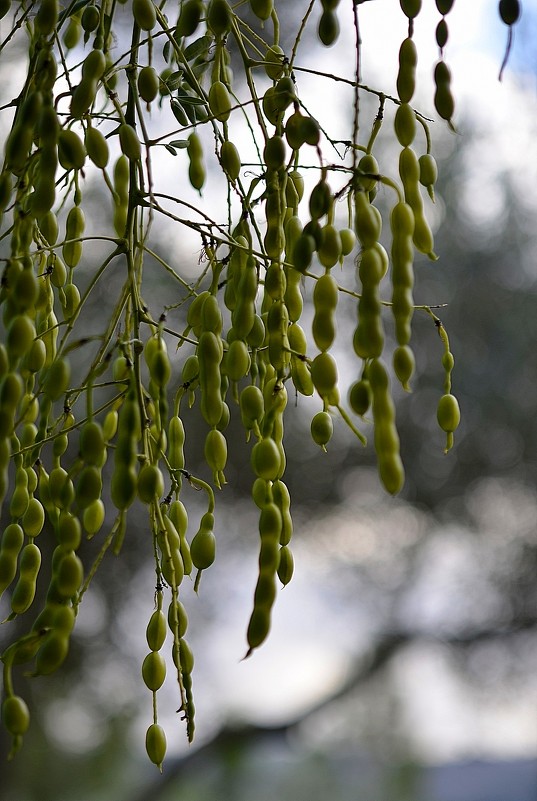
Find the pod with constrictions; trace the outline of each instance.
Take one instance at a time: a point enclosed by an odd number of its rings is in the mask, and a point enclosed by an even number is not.
[[[374,442],[377,459],[379,475],[386,490],[391,494],[397,494],[402,488],[404,481],[404,469],[400,455],[399,438],[395,421],[395,409],[390,390],[388,373],[382,360],[378,358],[373,358],[368,365],[368,374],[372,395],[372,409],[374,424]]]
[[[254,603],[247,630],[247,638],[248,646],[247,657],[265,641],[270,629],[272,608],[276,595],[276,579],[279,562],[279,546],[282,529],[282,517],[279,509],[272,499],[270,486],[267,486],[267,499],[260,512],[259,525],[260,540],[259,561],[259,570],[254,595]]]

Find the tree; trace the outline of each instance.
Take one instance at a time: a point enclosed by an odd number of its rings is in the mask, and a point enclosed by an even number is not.
[[[414,251],[436,260],[423,194],[434,200],[436,173],[427,118],[413,107],[418,53],[412,35],[421,0],[400,0],[409,28],[398,54],[397,97],[360,84],[360,1],[345,11],[352,23],[354,78],[332,73],[325,78],[348,86],[352,109],[345,139],[334,138],[330,120],[315,119],[300,92],[300,74],[322,74],[300,65],[300,49],[308,27],[315,26],[322,46],[331,46],[339,39],[339,3],[306,4],[283,48],[279,22],[287,10],[267,0],[233,8],[224,0],[184,0],[177,11],[146,0],[70,3],[62,10],[56,0],[2,5],[2,13],[12,24],[1,51],[25,42],[27,69],[19,95],[3,109],[14,112],[0,176],[0,197],[6,253],[0,299],[3,305],[0,400],[1,495],[9,518],[0,542],[1,591],[11,587],[12,640],[5,650],[3,718],[16,752],[30,723],[26,705],[15,689],[12,670],[21,664],[38,676],[51,674],[64,662],[80,604],[108,550],[121,554],[132,504],[145,504],[149,531],[147,558],[155,568],[155,609],[147,625],[148,652],[142,667],[143,681],[154,697],[154,719],[146,734],[149,759],[162,767],[167,741],[157,716],[157,694],[167,671],[161,648],[170,629],[182,711],[189,740],[194,735],[193,658],[186,636],[188,622],[182,600],[184,575],[195,575],[194,591],[215,557],[215,493],[224,486],[230,416],[239,419],[251,445],[252,498],[259,511],[259,569],[245,657],[267,638],[278,578],[284,587],[292,578],[290,495],[285,483],[284,414],[289,393],[316,400],[310,435],[323,450],[331,440],[333,416],[339,415],[362,444],[370,414],[380,480],[389,493],[398,494],[404,483],[390,374],[407,391],[413,378],[412,319],[416,309],[428,316],[439,335],[444,382],[438,389],[437,417],[450,451],[461,414],[450,384],[454,362],[445,328],[433,308],[414,305]],[[344,349],[358,358],[347,405],[342,402],[333,347],[343,295],[355,304],[358,322]],[[452,2],[437,0],[439,58],[433,70],[436,113],[453,128],[454,103],[444,51]],[[198,406],[203,421],[204,457],[212,482],[192,472],[185,457],[187,408]],[[192,277],[166,253],[165,238],[173,226],[183,237],[192,232],[200,249],[199,271]],[[108,187],[110,215],[94,233],[85,226],[93,177]],[[206,494],[206,507],[193,537],[187,538],[188,516],[182,491],[186,483]],[[387,128],[400,157],[396,172],[378,165],[375,144]],[[520,13],[518,1],[500,0],[500,14],[510,33]],[[202,193],[210,177],[218,182],[218,207],[209,213]],[[311,339],[301,323],[308,293],[312,295]],[[166,173],[184,168],[189,184],[179,190]],[[44,553],[48,584],[35,595]],[[393,349],[383,326],[390,315],[396,331]],[[383,219],[390,230],[389,255],[380,240]],[[53,548],[37,539],[44,528],[50,532]],[[346,270],[337,281],[334,268],[345,263]],[[357,263],[356,280],[346,268]],[[82,549],[83,532],[92,542]]]

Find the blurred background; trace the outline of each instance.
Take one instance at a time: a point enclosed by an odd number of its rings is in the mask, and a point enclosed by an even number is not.
[[[152,801],[218,799],[372,801],[535,801],[537,794],[537,83],[537,5],[526,1],[502,83],[497,80],[507,38],[493,2],[460,0],[449,16],[451,36],[444,55],[453,73],[456,133],[432,122],[433,151],[440,168],[436,205],[426,207],[434,226],[439,262],[416,258],[416,304],[446,304],[437,312],[448,332],[455,361],[453,388],[463,412],[453,451],[445,455],[434,412],[442,389],[441,342],[429,316],[415,314],[413,345],[418,363],[412,394],[398,394],[398,424],[408,479],[399,498],[389,498],[380,488],[371,447],[363,448],[340,420],[325,455],[310,441],[309,422],[318,404],[290,398],[286,414],[288,468],[285,476],[293,501],[295,577],[277,598],[269,640],[245,662],[245,636],[257,569],[257,511],[249,497],[252,478],[241,427],[231,424],[227,487],[217,497],[218,559],[202,580],[198,597],[188,588],[183,599],[190,619],[188,637],[195,654],[196,739],[189,747],[177,712],[177,689],[171,672],[159,696],[160,721],[166,728],[169,750],[162,777],[145,756],[144,737],[152,716],[151,695],[141,681],[140,666],[146,651],[145,627],[153,608],[154,577],[143,516],[132,509],[126,542],[120,557],[107,556],[81,607],[69,658],[59,674],[30,680],[18,674],[16,687],[31,703],[32,725],[18,758],[5,764],[9,743],[0,731],[1,798],[11,801]],[[397,8],[392,29],[385,28],[395,2],[375,0],[361,6],[363,83],[394,93],[398,46],[405,34],[404,19]],[[331,136],[346,139],[352,112],[351,93],[335,91],[333,82],[296,71],[300,94],[312,114],[332,120]],[[437,55],[434,40],[437,11],[427,7],[415,23],[420,60],[416,106],[433,119],[431,73]],[[341,41],[326,52],[304,42],[296,65],[352,77],[353,65],[340,61],[351,25],[340,9]],[[168,222],[161,231],[180,273],[189,281],[196,275],[199,244],[174,233]],[[349,302],[347,320],[340,318],[338,358],[343,392],[357,377],[359,365],[346,344],[353,331],[355,310]],[[207,477],[203,457],[204,424],[195,406],[185,417],[190,472]],[[95,232],[106,217],[97,176],[88,178],[85,189]],[[170,290],[165,274],[155,274],[148,299],[155,307]],[[203,510],[194,490],[184,486],[192,533]],[[210,176],[202,207],[213,215],[217,203],[218,176]],[[398,156],[380,136],[378,160],[388,173]],[[87,277],[103,255],[97,248],[85,257]],[[377,109],[364,100],[364,127]],[[0,619],[7,615],[8,603],[1,600]]]

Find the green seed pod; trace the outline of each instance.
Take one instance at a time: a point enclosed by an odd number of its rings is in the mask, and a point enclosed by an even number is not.
[[[84,574],[82,562],[78,556],[72,551],[68,551],[61,559],[54,577],[56,581],[56,587],[61,596],[66,599],[73,597],[78,591],[82,585]]]
[[[415,362],[414,355],[409,345],[404,345],[396,348],[393,355],[393,363],[394,371],[404,390],[410,392],[411,390],[409,382],[415,370]]]
[[[454,0],[436,0],[436,5],[437,9],[442,15],[446,15],[450,12],[454,2]]]
[[[340,31],[340,27],[336,13],[330,10],[324,10],[319,21],[318,28],[318,36],[321,42],[326,46],[332,46],[338,39]]]
[[[182,4],[174,36],[176,39],[193,35],[197,29],[204,13],[204,7],[201,0],[187,0]]]
[[[413,141],[415,137],[416,127],[416,116],[414,110],[409,103],[401,103],[397,108],[394,121],[394,127],[397,138],[400,144],[404,146],[410,145]]]
[[[254,471],[257,476],[266,480],[276,480],[279,476],[281,464],[281,454],[275,441],[272,438],[266,437],[257,442],[252,449],[251,458],[251,463]]]
[[[126,123],[122,123],[119,127],[118,132],[121,150],[128,159],[135,162],[141,158],[141,146],[135,129],[130,125]],[[151,0],[148,0],[152,4]]]
[[[150,651],[145,658],[142,665],[142,677],[145,684],[150,690],[154,692],[160,689],[165,680],[166,672],[166,663],[159,651]]]
[[[335,265],[340,259],[342,255],[342,246],[340,234],[336,227],[331,224],[326,224],[322,229],[321,243],[318,249],[317,254],[320,262],[323,267],[329,269]]]
[[[431,198],[434,202],[434,186],[436,183],[438,175],[438,171],[436,161],[431,154],[424,154],[419,157],[419,182],[426,187]]]
[[[351,254],[356,244],[356,234],[352,229],[348,228],[344,228],[339,231],[342,251],[342,256],[346,256]]]
[[[137,25],[144,31],[150,31],[156,26],[156,14],[155,7],[152,0],[133,0],[132,5],[132,12]]]
[[[34,22],[35,28],[38,33],[43,36],[50,36],[54,31],[58,22],[59,10],[59,5],[58,0],[41,0],[38,11],[35,17]]]
[[[145,742],[146,752],[150,760],[162,771],[162,765],[165,757],[167,746],[165,731],[159,724],[152,723],[147,730]]]
[[[50,366],[47,371],[44,378],[43,389],[44,393],[53,401],[58,399],[66,392],[70,379],[70,365],[67,359],[56,359]]]
[[[96,30],[99,25],[100,19],[100,11],[98,7],[94,5],[87,5],[82,12],[81,22],[81,26],[86,33],[91,33]]]
[[[102,491],[102,478],[100,468],[92,465],[88,465],[83,468],[78,477],[76,488],[76,499],[80,509],[84,509],[96,500],[100,498]]]
[[[397,91],[401,102],[406,103],[410,102],[415,90],[416,71],[417,61],[417,48],[412,38],[406,38],[401,45],[399,53],[399,70],[397,78]]]
[[[85,423],[80,432],[79,447],[79,452],[82,459],[86,464],[99,466],[100,467],[103,463],[105,455],[105,440],[102,426],[97,421],[93,420]]]
[[[450,86],[451,82],[451,73],[444,61],[439,61],[436,66],[434,72],[434,78],[436,89],[434,97],[434,102],[435,108],[440,116],[447,121],[451,121],[454,111],[454,100],[452,95]]]
[[[284,52],[281,47],[277,45],[273,45],[266,51],[264,60],[265,62],[265,71],[268,77],[275,81],[279,80],[282,77],[284,69],[283,64],[283,60],[285,56]]]
[[[17,573],[17,560],[24,543],[24,532],[21,526],[17,523],[10,523],[3,531],[0,547],[0,595],[12,583]]]
[[[4,699],[2,706],[2,721],[7,731],[14,737],[22,736],[28,729],[30,721],[30,714],[27,706],[24,700],[20,696],[10,695]]]
[[[31,348],[36,335],[35,327],[30,318],[25,314],[20,314],[13,317],[8,328],[6,338],[6,346],[10,360],[13,364],[18,359],[24,357]]]
[[[105,507],[103,501],[99,498],[90,503],[83,511],[83,517],[82,517],[84,529],[90,537],[95,535],[101,528],[104,522],[105,516]]]
[[[22,517],[22,526],[27,536],[33,538],[38,536],[41,532],[43,528],[45,520],[45,511],[40,500],[32,496],[29,500],[27,507]]]
[[[77,517],[67,510],[62,510],[59,517],[56,530],[59,544],[67,551],[71,550],[76,551],[80,545],[82,536],[80,523]]]
[[[23,614],[31,605],[35,597],[36,585],[36,581],[41,563],[41,554],[38,547],[32,542],[25,545],[21,553],[19,567],[19,578],[12,595],[11,600],[11,605],[12,611],[16,614]]]
[[[202,522],[198,531],[192,540],[190,547],[190,552],[193,565],[199,570],[206,569],[212,565],[215,559],[216,543],[216,539],[212,528],[204,527]]]
[[[302,274],[305,273],[311,264],[316,245],[314,238],[308,234],[302,233],[298,238],[292,251],[291,260],[293,266],[296,271]]]
[[[82,66],[82,80],[74,90],[71,101],[70,111],[72,116],[76,119],[80,119],[94,102],[98,87],[98,83],[102,77],[106,69],[106,58],[102,50],[94,49],[87,56]]]
[[[149,649],[153,651],[160,651],[165,641],[167,630],[167,621],[165,616],[161,609],[156,609],[152,614],[146,630],[146,637]]]
[[[168,625],[171,631],[174,631],[174,623],[175,617],[177,618],[178,630],[178,634],[179,638],[183,638],[185,636],[188,626],[188,617],[184,605],[178,600],[175,604],[173,599],[168,608]]]
[[[60,131],[58,142],[58,159],[61,165],[65,170],[78,169],[82,169],[85,163],[86,155],[86,150],[79,136],[73,130],[68,129]]]
[[[285,586],[291,581],[294,570],[294,561],[292,553],[289,547],[287,545],[280,547],[279,554],[279,559],[277,571],[277,575],[283,586]]]
[[[138,473],[137,488],[138,496],[142,502],[148,504],[153,502],[157,502],[164,492],[164,479],[161,471],[156,464],[145,463]]]
[[[250,4],[252,11],[259,20],[266,21],[270,17],[273,11],[274,5],[274,0],[250,0]]]
[[[221,164],[226,174],[231,181],[236,181],[239,177],[241,166],[241,161],[239,153],[235,145],[230,140],[225,140],[222,145],[220,155]]]
[[[205,167],[203,163],[201,141],[197,134],[194,132],[189,135],[187,151],[190,160],[189,169],[189,179],[192,187],[200,191],[205,182],[206,176]]]
[[[362,416],[367,413],[370,407],[372,399],[372,394],[370,384],[368,380],[363,378],[352,384],[349,390],[349,404],[353,412],[358,415]]]
[[[245,342],[240,339],[236,339],[230,345],[226,355],[225,363],[225,367],[227,374],[232,381],[240,381],[249,371],[251,363],[250,355]]]
[[[267,168],[271,170],[278,170],[284,166],[286,158],[286,150],[285,143],[282,137],[277,135],[275,135],[266,141],[263,152],[263,159]]]
[[[327,443],[329,442],[333,434],[333,423],[331,415],[324,411],[316,413],[312,419],[310,428],[312,438],[325,452]]]
[[[207,9],[206,20],[209,30],[217,36],[224,36],[231,28],[232,13],[227,0],[210,0]]]
[[[110,157],[110,153],[108,147],[108,143],[98,128],[94,128],[88,125],[84,138],[84,143],[88,156],[98,169],[104,170]]]
[[[213,472],[213,479],[216,486],[220,487],[223,477],[223,471],[225,468],[227,460],[227,443],[224,435],[217,429],[211,429],[207,434],[205,441],[204,454],[206,463]]]
[[[158,97],[160,83],[159,76],[154,67],[150,66],[144,66],[138,74],[137,85],[140,96],[146,103],[150,103]]]
[[[447,433],[451,433],[456,430],[460,422],[460,410],[458,402],[455,396],[451,394],[445,394],[440,399],[437,409],[437,418],[440,428]]]
[[[311,364],[311,377],[314,385],[321,398],[331,405],[339,405],[339,392],[337,387],[338,379],[337,365],[333,356],[327,352],[322,352],[315,357]]]
[[[386,490],[391,494],[397,494],[402,488],[404,481],[404,470],[399,452],[399,439],[395,423],[395,410],[390,391],[388,374],[383,362],[379,359],[373,359],[368,366],[368,378],[370,382],[373,396],[372,408],[375,427],[374,432],[374,442],[377,455],[379,475]]]
[[[332,194],[329,184],[324,180],[320,180],[314,187],[311,193],[309,201],[309,209],[312,220],[318,220],[326,214],[328,213],[332,200]]]
[[[218,121],[223,122],[228,121],[231,111],[232,104],[229,92],[225,84],[221,81],[214,81],[209,90],[208,99],[209,107],[212,114]]]

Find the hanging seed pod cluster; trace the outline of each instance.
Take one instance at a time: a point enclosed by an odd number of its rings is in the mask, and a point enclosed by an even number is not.
[[[344,153],[331,138],[330,121],[314,119],[300,90],[301,45],[310,33],[322,48],[337,42],[344,12],[357,32],[360,3],[305,2],[293,48],[284,53],[279,38],[278,2],[259,0],[234,5],[225,0],[182,0],[178,2],[91,0],[74,3],[45,0],[34,3],[0,3],[3,59],[12,38],[27,43],[28,72],[1,113],[12,120],[1,158],[0,199],[2,254],[0,372],[0,498],[9,520],[0,537],[0,591],[10,599],[8,622],[23,615],[25,630],[3,651],[3,720],[17,752],[30,722],[27,705],[17,692],[17,670],[45,676],[60,668],[67,655],[80,604],[108,550],[121,557],[133,504],[144,508],[148,558],[155,570],[155,610],[147,624],[147,647],[140,674],[154,701],[145,744],[150,760],[162,768],[167,738],[158,718],[158,694],[167,673],[166,653],[171,653],[188,739],[194,737],[193,656],[187,638],[187,611],[215,559],[219,532],[215,491],[226,491],[227,427],[232,416],[241,422],[251,463],[252,499],[259,512],[259,568],[244,650],[248,656],[266,640],[279,584],[285,586],[293,575],[291,498],[285,482],[287,397],[314,397],[310,434],[321,451],[329,448],[335,420],[342,420],[361,449],[371,428],[381,482],[391,495],[405,484],[392,388],[396,381],[408,392],[413,378],[412,321],[416,311],[430,316],[432,337],[440,335],[438,422],[450,449],[460,416],[451,381],[454,362],[445,328],[430,308],[414,305],[415,251],[437,260],[426,206],[433,201],[437,171],[426,117],[434,111],[414,108],[418,52],[413,39],[422,0],[391,0],[391,12],[403,14],[409,26],[398,57],[395,98],[360,86],[358,74],[352,92],[356,118]],[[155,218],[196,231],[204,262],[198,279],[189,283],[151,235]],[[435,33],[441,59],[431,69],[437,115],[452,124],[454,108],[444,51],[452,2],[436,2],[441,18]],[[99,267],[90,269],[92,246],[86,194],[91,176],[98,176],[107,197],[109,228],[98,233],[109,250]],[[194,476],[185,458],[185,409],[197,406],[204,421],[206,474]],[[113,313],[88,338],[82,312],[112,275],[122,277]],[[177,299],[148,309],[143,291],[160,268],[176,278]],[[193,213],[216,168],[226,178],[219,219]],[[176,206],[167,205],[155,182],[155,165],[167,160],[177,176]],[[340,392],[336,344],[355,354],[355,378],[346,399]],[[381,132],[400,146],[399,168],[382,164],[376,148]],[[338,324],[341,293],[356,303],[354,331]],[[363,91],[379,99],[378,115],[371,120],[357,114]],[[188,513],[191,486],[200,489],[207,505],[198,520]],[[100,543],[96,560],[85,564],[80,546],[89,537]],[[502,20],[516,23],[518,4],[501,1]],[[391,210],[383,215],[375,201],[381,184]],[[313,299],[312,323],[302,314],[309,290]],[[72,380],[73,360],[86,365],[82,379]],[[246,118],[249,132],[248,147],[237,137]],[[315,179],[306,194],[304,160]],[[357,64],[358,36],[346,58]],[[390,231],[390,247],[380,244],[382,227]],[[49,585],[36,594],[43,571]],[[42,572],[42,553],[53,556]]]

